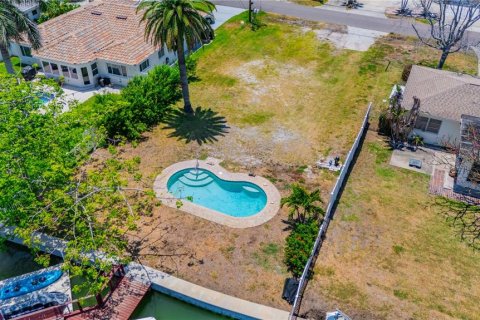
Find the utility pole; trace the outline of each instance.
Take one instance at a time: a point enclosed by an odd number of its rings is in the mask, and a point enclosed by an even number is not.
[[[249,23],[252,23],[252,4],[253,4],[252,0],[249,0],[248,18]]]

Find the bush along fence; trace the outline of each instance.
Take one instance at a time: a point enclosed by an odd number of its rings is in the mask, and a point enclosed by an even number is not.
[[[327,230],[331,220],[332,220],[335,212],[335,208],[339,198],[340,192],[346,182],[348,173],[353,168],[353,160],[359,149],[364,136],[368,128],[369,122],[369,118],[372,106],[372,103],[370,103],[357,136],[349,152],[333,189],[330,195],[330,199],[325,213],[325,217],[321,225],[310,256],[301,275],[289,319],[292,320],[297,319],[303,295],[312,271],[326,235]]]

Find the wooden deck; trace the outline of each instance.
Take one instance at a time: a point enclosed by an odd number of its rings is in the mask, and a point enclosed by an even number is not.
[[[74,316],[66,316],[65,319],[72,320],[128,320],[142,299],[146,294],[151,286],[134,280],[130,280],[126,275],[120,282],[117,287],[105,302],[103,306]]]

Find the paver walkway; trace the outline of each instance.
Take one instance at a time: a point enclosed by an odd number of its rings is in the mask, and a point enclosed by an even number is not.
[[[429,186],[429,192],[432,194],[442,196],[454,200],[480,205],[480,199],[460,194],[453,191],[453,189],[445,188],[444,183],[445,176],[447,171],[440,169],[434,169],[434,170]]]

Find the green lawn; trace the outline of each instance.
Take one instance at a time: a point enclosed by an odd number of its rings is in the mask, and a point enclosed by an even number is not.
[[[22,67],[21,63],[20,62],[20,58],[13,56],[12,58],[11,56],[12,63],[16,72],[20,72]],[[4,62],[2,62],[4,61],[0,62],[0,76],[2,75],[6,75],[7,73]]]
[[[295,161],[307,163],[318,157],[318,153],[338,152],[344,154],[351,144],[369,102],[373,102],[377,111],[386,105],[384,101],[394,83],[398,83],[404,65],[408,63],[420,63],[426,65],[435,65],[438,53],[428,48],[420,48],[412,38],[386,38],[366,52],[358,52],[347,50],[338,50],[328,43],[318,41],[315,34],[307,29],[298,28],[299,21],[272,15],[260,15],[260,20],[266,25],[255,32],[241,23],[245,14],[234,18],[218,30],[215,41],[197,53],[199,81],[192,84],[191,89],[193,103],[206,107],[211,107],[227,118],[230,124],[243,128],[254,127],[267,137],[271,137],[279,127],[309,143],[309,147],[301,148],[291,153],[301,154],[301,158],[296,157]],[[450,56],[446,67],[458,71],[475,72],[477,62],[470,56],[458,54]],[[281,160],[289,161],[283,152],[276,155]],[[311,23],[310,28],[322,28],[322,24]]]

